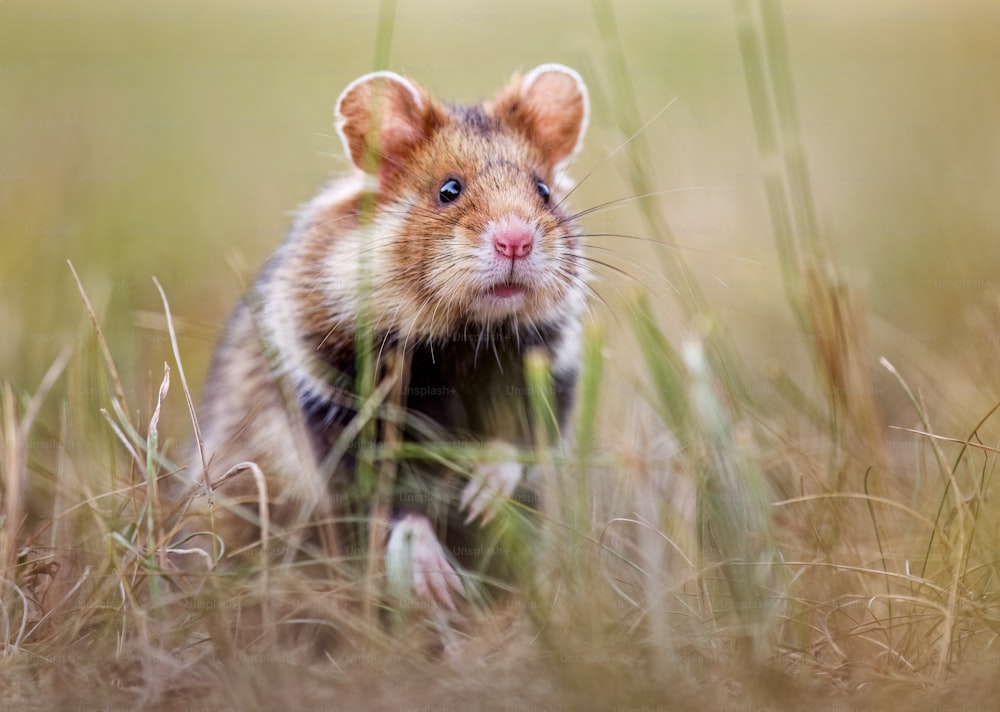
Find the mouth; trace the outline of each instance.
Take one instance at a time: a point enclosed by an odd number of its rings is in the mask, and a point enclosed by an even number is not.
[[[493,286],[487,290],[486,295],[497,299],[504,300],[512,299],[525,294],[526,290],[523,286],[515,283],[502,283]]]
[[[468,306],[479,316],[492,318],[506,316],[516,313],[523,309],[528,303],[531,291],[525,284],[512,281],[500,281],[487,286],[474,298],[474,302]]]

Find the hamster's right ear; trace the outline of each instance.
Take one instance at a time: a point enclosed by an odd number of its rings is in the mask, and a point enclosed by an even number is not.
[[[417,144],[427,139],[443,120],[443,114],[426,92],[415,83],[393,72],[380,71],[364,75],[348,85],[338,100],[336,107],[336,127],[348,154],[355,165],[369,174],[377,175],[382,179],[401,170],[407,156]]]

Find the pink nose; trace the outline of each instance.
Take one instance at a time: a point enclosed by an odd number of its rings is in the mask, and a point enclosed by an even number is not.
[[[510,227],[499,231],[494,235],[493,240],[496,251],[505,257],[514,259],[526,257],[531,251],[533,244],[533,231],[526,227]]]

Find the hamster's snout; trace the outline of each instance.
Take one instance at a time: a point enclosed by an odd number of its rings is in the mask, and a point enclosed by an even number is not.
[[[531,252],[534,241],[534,231],[527,225],[508,224],[496,231],[493,235],[493,245],[497,252],[505,258],[516,259],[525,257]]]

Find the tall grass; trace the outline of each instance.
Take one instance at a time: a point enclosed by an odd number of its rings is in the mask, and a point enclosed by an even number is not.
[[[92,705],[163,709],[190,707],[393,709],[416,707],[603,709],[638,707],[798,710],[808,704],[881,708],[990,705],[997,624],[997,509],[989,497],[997,452],[995,406],[944,415],[926,373],[878,350],[865,293],[852,282],[834,237],[823,232],[806,153],[784,20],[777,3],[734,2],[735,34],[760,160],[784,302],[797,330],[791,347],[805,367],[775,372],[765,384],[735,325],[731,329],[670,224],[657,180],[657,157],[614,4],[594,0],[598,44],[587,74],[597,105],[610,108],[627,194],[641,197],[635,220],[645,241],[654,243],[681,309],[677,320],[650,295],[628,296],[620,318],[588,324],[574,422],[557,448],[546,363],[529,361],[536,444],[524,457],[539,473],[545,506],[534,524],[516,502],[506,507],[503,547],[531,554],[524,580],[492,606],[476,593],[484,578],[469,574],[470,602],[459,616],[387,594],[378,527],[363,528],[368,539],[354,549],[311,547],[306,560],[273,553],[296,534],[262,526],[261,542],[242,554],[242,565],[198,574],[178,572],[176,557],[214,560],[234,552],[205,551],[178,539],[178,507],[159,488],[176,474],[180,444],[196,426],[184,367],[195,323],[178,318],[169,283],[143,317],[165,338],[164,358],[131,365],[105,332],[116,315],[107,296],[75,272],[84,319],[72,346],[45,365],[35,383],[5,379],[0,396],[3,502],[0,530],[0,675],[5,705],[17,710],[58,706],[86,691]],[[367,451],[371,493],[383,490],[399,457],[420,454],[463,470],[478,454],[444,443],[414,454],[391,440]],[[637,345],[628,398],[609,389],[622,365],[604,356],[621,338]],[[377,36],[376,67],[389,66],[394,4],[387,4]],[[371,403],[392,402],[392,382],[362,393]],[[623,410],[628,421],[615,424],[603,412]]]

